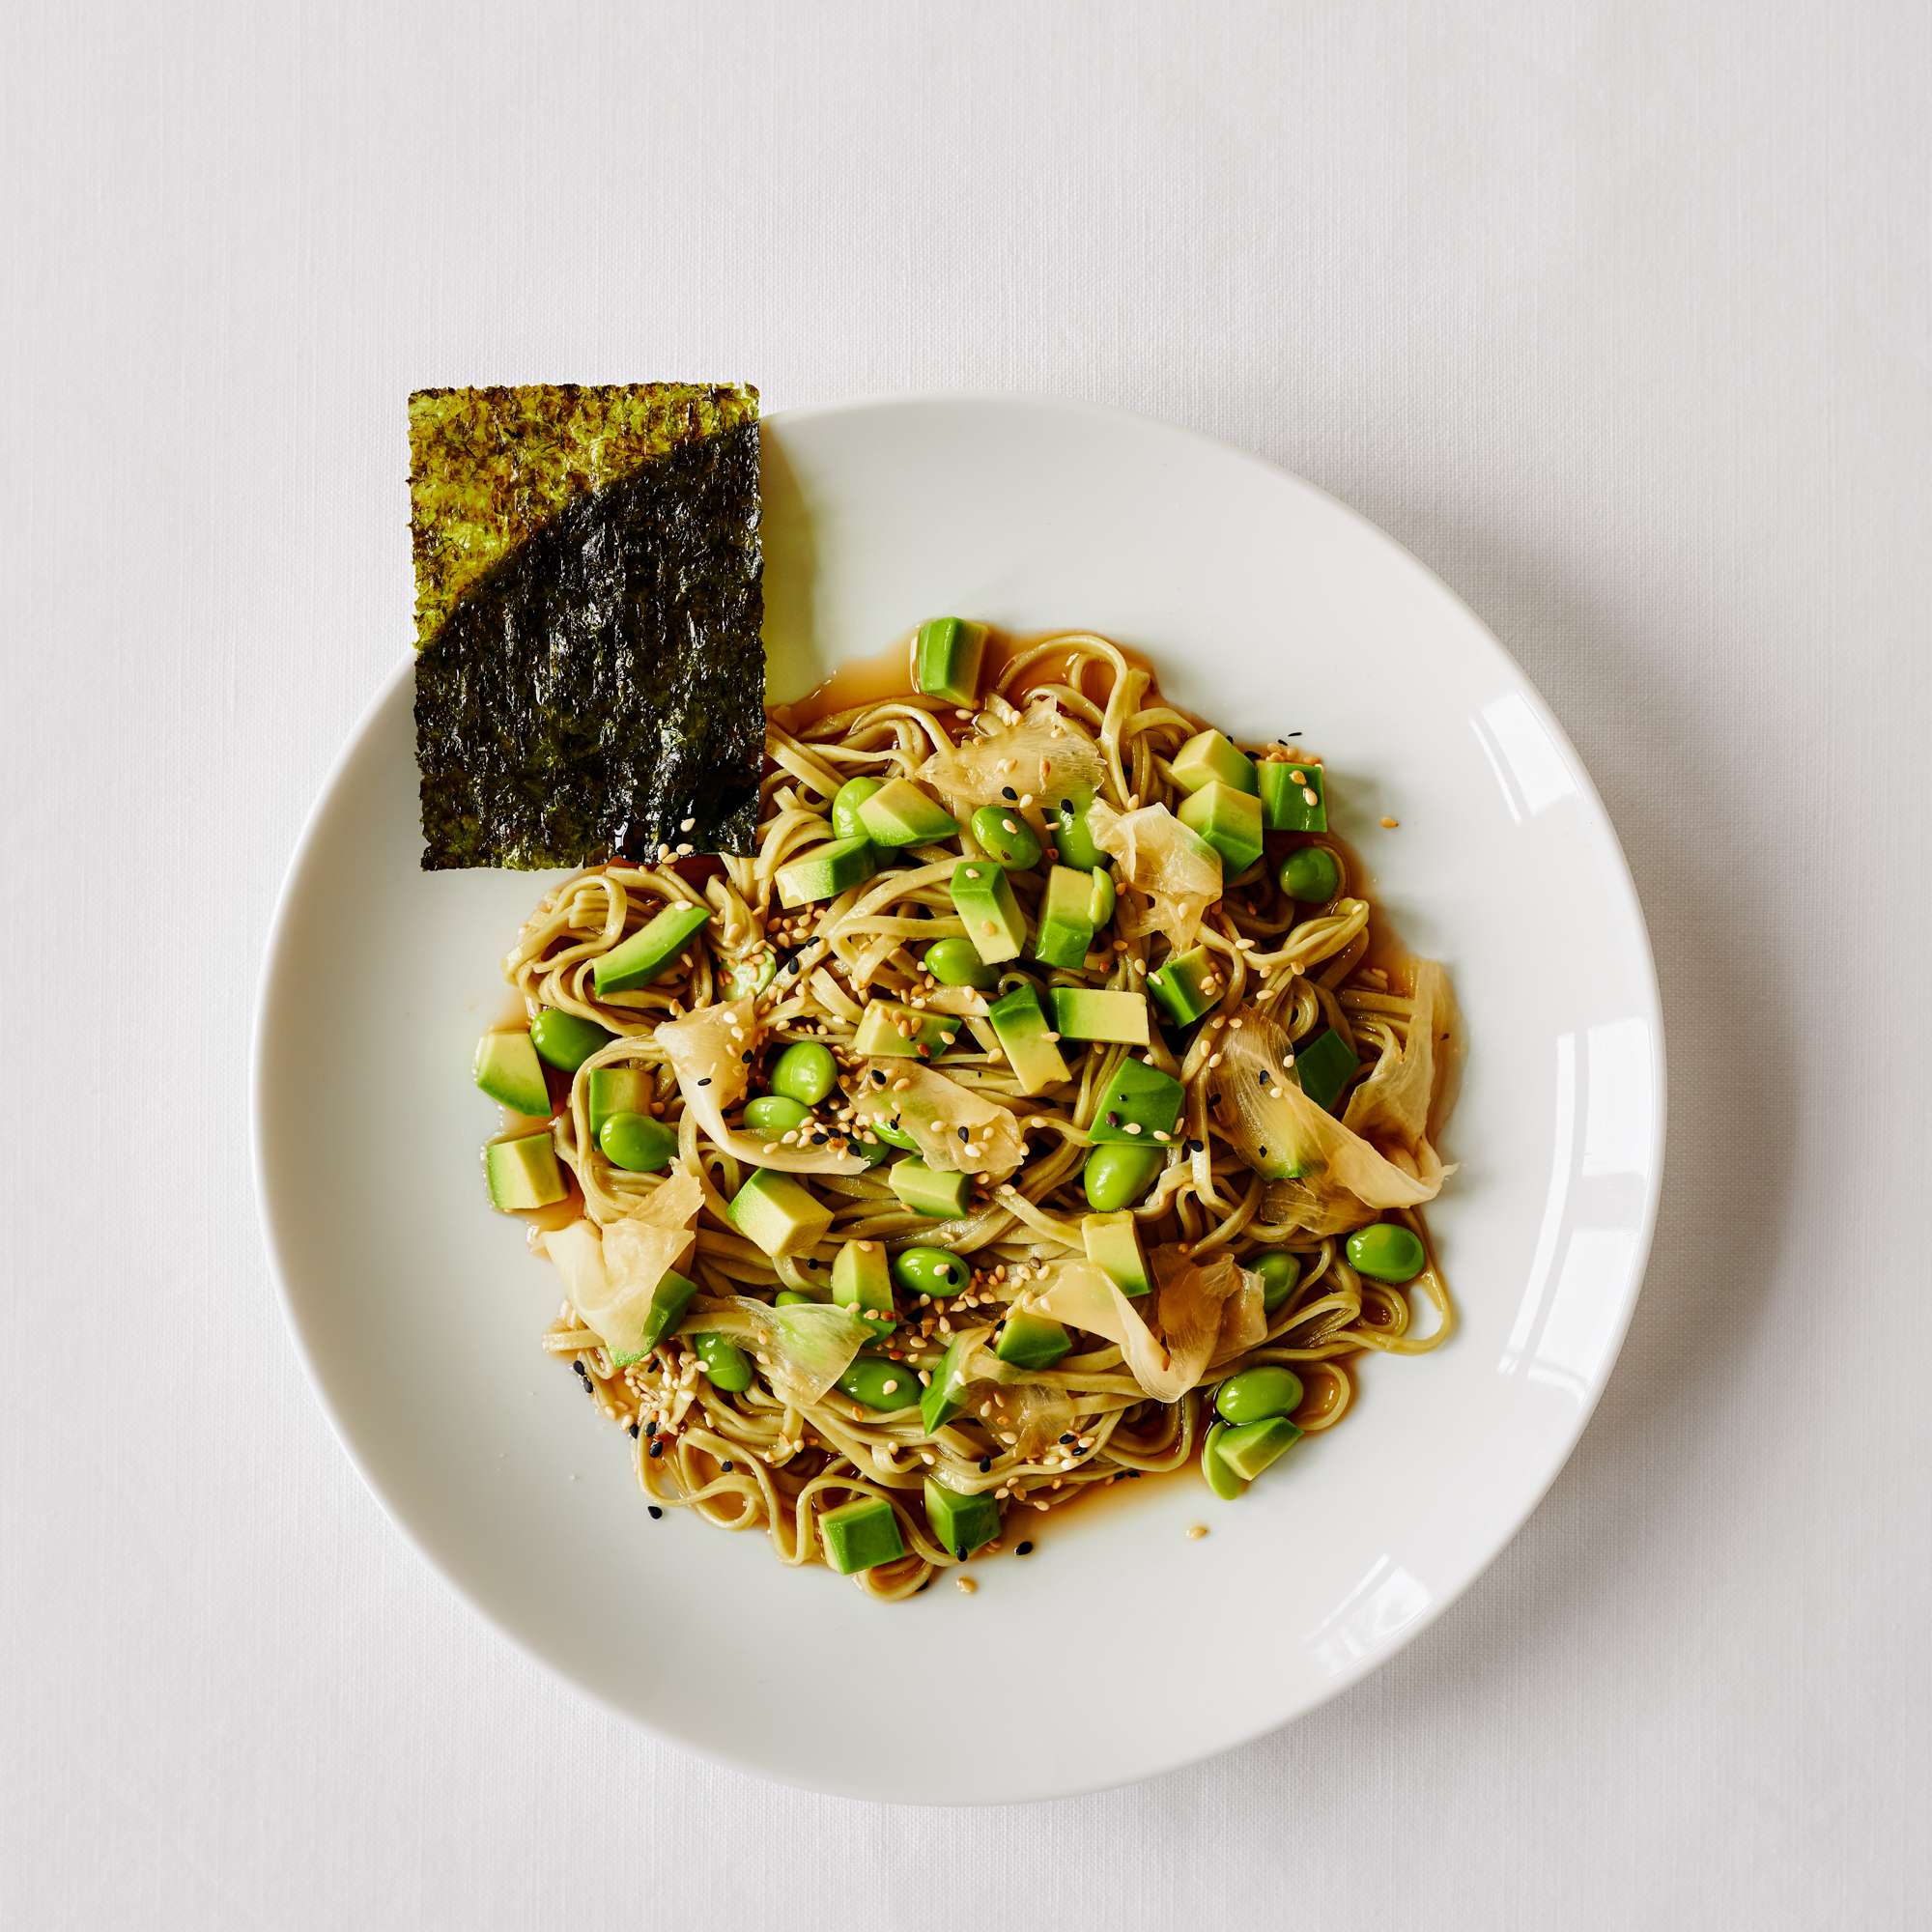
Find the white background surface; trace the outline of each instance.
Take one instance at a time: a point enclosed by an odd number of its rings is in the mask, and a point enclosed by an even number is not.
[[[1932,1299],[1924,1224],[1928,458],[1932,443],[1932,22],[1918,5],[1706,6],[1003,6],[45,8],[13,21],[0,70],[0,306],[9,378],[0,442],[5,1150],[9,1306],[0,1374],[0,1922],[26,1927],[770,1921],[802,1927],[1131,1924],[1906,1926],[1927,1897]],[[444,1592],[362,1492],[307,1393],[267,1282],[248,1189],[243,1073],[258,951],[291,842],[335,748],[409,639],[403,395],[428,381],[750,377],[772,408],[897,388],[1009,387],[1112,400],[1213,432],[1303,472],[1388,526],[1490,621],[1553,703],[1596,774],[1635,867],[1660,958],[1672,1055],[1672,1158],[1658,1250],[1622,1367],[1571,1468],[1488,1578],[1389,1669],[1284,1735],[1153,1785],[1037,1810],[947,1815],[856,1806],[765,1787],[660,1748],[540,1675]],[[956,1663],[909,1656],[866,1689],[916,1720]]]

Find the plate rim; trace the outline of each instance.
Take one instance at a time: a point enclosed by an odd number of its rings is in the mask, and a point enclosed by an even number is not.
[[[1314,1714],[1394,1660],[1463,1598],[1519,1536],[1570,1464],[1615,1372],[1648,1274],[1668,1153],[1668,1059],[1655,951],[1628,854],[1589,768],[1531,677],[1486,622],[1430,565],[1365,513],[1282,464],[1208,432],[1119,405],[1020,390],[875,392],[847,400],[775,410],[760,419],[783,425],[904,409],[1002,407],[1125,423],[1186,440],[1293,486],[1366,532],[1449,601],[1499,670],[1524,696],[1604,835],[1624,914],[1636,942],[1637,988],[1648,1032],[1651,1106],[1646,1138],[1652,1156],[1618,1315],[1559,1454],[1507,1528],[1485,1546],[1463,1574],[1407,1624],[1393,1646],[1355,1658],[1293,1713],[1269,1718],[1200,1748],[1187,1747],[1155,1766],[1071,1786],[1019,1790],[1000,1797],[952,1798],[910,1795],[890,1799],[836,1776],[810,1782],[653,1719],[546,1652],[502,1619],[436,1555],[390,1498],[355,1440],[317,1363],[297,1306],[268,1178],[266,1056],[277,980],[285,969],[294,885],[319,838],[337,787],[399,686],[414,672],[412,648],[384,676],[327,765],[281,874],[256,974],[248,1073],[250,1179],[270,1278],[287,1334],[329,1429],[361,1483],[416,1558],[490,1630],[546,1673],[653,1738],[742,1775],[822,1795],[939,1810],[1045,1802],[1123,1788],[1241,1749]]]

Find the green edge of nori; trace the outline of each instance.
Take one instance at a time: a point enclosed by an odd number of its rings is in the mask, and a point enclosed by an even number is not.
[[[651,857],[685,843],[699,851],[749,852],[755,833],[765,737],[757,425],[748,422],[684,444],[576,498],[490,566],[454,604],[417,657],[415,703],[425,869],[470,867],[549,867]]]

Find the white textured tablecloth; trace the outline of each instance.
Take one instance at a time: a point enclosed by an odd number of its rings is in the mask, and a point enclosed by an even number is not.
[[[816,1927],[1924,1925],[1929,1908],[1932,1251],[1926,1233],[1932,167],[1932,14],[1922,4],[1117,5],[188,5],[17,7],[0,59],[0,312],[7,353],[0,435],[6,1316],[0,1361],[0,1924],[11,1927],[674,1924]],[[1140,1788],[1033,1810],[947,1815],[844,1804],[768,1787],[662,1748],[552,1682],[466,1610],[384,1520],[310,1399],[269,1286],[249,1190],[244,1073],[258,954],[290,846],[334,751],[410,636],[403,396],[424,383],[666,375],[754,379],[772,408],[903,389],[1003,387],[1121,402],[1258,449],[1354,503],[1428,560],[1492,625],[1556,707],[1599,780],[1638,876],[1667,1001],[1674,1124],[1661,1238],[1622,1367],[1577,1455],[1534,1520],[1463,1604],[1377,1678],[1263,1746]],[[918,1671],[885,1684],[917,1716]]]

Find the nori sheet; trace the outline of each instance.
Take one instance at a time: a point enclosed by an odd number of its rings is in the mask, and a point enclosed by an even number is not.
[[[411,398],[412,530],[417,565],[419,643],[415,697],[425,867],[578,866],[686,844],[699,851],[749,851],[754,835],[764,735],[756,391],[656,384],[622,388],[544,387],[423,391]]]

